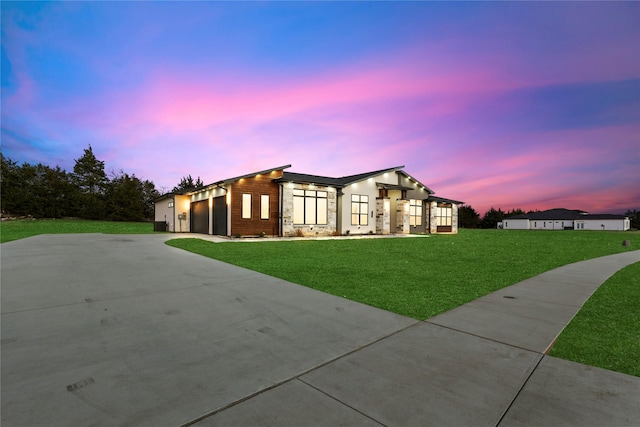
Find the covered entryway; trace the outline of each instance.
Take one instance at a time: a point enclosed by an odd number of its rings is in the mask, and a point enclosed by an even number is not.
[[[192,202],[191,205],[191,232],[196,233],[209,234],[209,213],[208,200],[202,200],[204,201]]]
[[[222,196],[213,198],[213,235],[227,235],[227,217],[226,200],[225,196]]]

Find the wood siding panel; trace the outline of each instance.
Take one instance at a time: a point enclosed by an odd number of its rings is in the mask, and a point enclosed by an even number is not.
[[[231,235],[259,235],[262,231],[267,235],[278,235],[279,207],[279,185],[272,181],[282,176],[282,170],[263,175],[259,175],[234,182],[231,186]],[[242,194],[252,194],[251,213],[251,219],[242,219]],[[269,195],[269,220],[260,219],[260,211],[261,195]]]

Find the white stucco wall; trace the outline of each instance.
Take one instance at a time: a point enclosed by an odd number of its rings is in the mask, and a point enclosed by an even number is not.
[[[564,230],[565,227],[572,227],[575,221],[571,220],[529,220],[529,229],[536,230]]]
[[[507,218],[502,221],[503,229],[525,230],[529,229],[529,222],[531,222],[527,219],[511,219]]]
[[[174,195],[155,202],[155,208],[154,221],[163,221],[168,224],[167,231],[174,232],[189,232],[190,228],[190,196],[182,195]],[[186,215],[186,219],[180,220],[178,215],[184,212]]]
[[[339,231],[343,234],[366,234],[376,232],[376,200],[379,193],[376,183],[377,177],[373,177],[350,185],[342,189],[342,195],[339,201],[342,205],[341,214],[341,225],[342,229]],[[351,195],[368,195],[368,225],[352,225],[351,216]],[[383,177],[384,174],[379,176],[389,180],[389,177]],[[387,175],[396,175],[394,172]],[[395,183],[395,180],[390,183]]]
[[[174,232],[190,232],[190,196],[184,195],[175,195],[175,207],[174,228]],[[186,219],[179,220],[179,214],[186,214]]]
[[[624,231],[629,230],[630,226],[628,219],[585,219],[583,220],[576,220],[574,228],[579,230],[584,229],[584,230],[609,231]],[[577,225],[581,223],[584,224],[584,228],[581,228]]]
[[[154,217],[154,222],[164,222],[168,224],[167,231],[174,232],[174,210],[173,206],[174,200],[173,196],[158,200],[155,202]]]

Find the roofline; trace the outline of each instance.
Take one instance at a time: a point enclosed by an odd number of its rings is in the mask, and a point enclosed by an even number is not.
[[[291,167],[291,164],[285,165],[268,169],[263,170],[247,174],[231,178],[213,183],[218,186],[221,184],[226,184],[234,182],[244,178],[252,177],[258,175],[270,173],[276,170],[283,170]]]
[[[434,194],[435,192],[421,182],[417,179],[412,176],[405,171],[404,170],[400,170],[399,173],[403,174],[408,178],[413,181],[425,188],[428,193],[430,194]]]
[[[335,181],[339,179],[336,178],[325,176],[307,174],[295,172],[287,172],[292,174],[301,175],[311,178],[311,179],[293,179],[290,177],[285,178],[284,176],[280,178],[275,179],[274,181],[279,183],[292,182],[308,184],[319,184],[319,180],[313,180],[312,178],[319,178],[322,180],[330,181]],[[341,188],[344,186],[338,182],[333,182],[330,186]]]
[[[345,176],[336,179],[341,180],[345,180],[342,185],[345,186],[358,182],[363,181],[373,176],[394,171],[394,172],[400,170],[406,166],[402,165],[390,168],[375,171],[367,172]],[[362,176],[363,174],[367,176],[359,179],[347,180],[353,177]]]
[[[184,194],[190,195],[215,188],[225,188],[221,185],[229,184],[244,178],[252,177],[257,175],[266,174],[270,173],[276,170],[283,170],[291,167],[291,164],[281,166],[250,173],[239,176],[218,181],[204,186],[200,188],[187,190]]]
[[[175,195],[180,195],[180,193],[173,192],[169,192],[161,195],[155,198],[154,201],[155,202],[165,199],[170,198],[175,198]]]

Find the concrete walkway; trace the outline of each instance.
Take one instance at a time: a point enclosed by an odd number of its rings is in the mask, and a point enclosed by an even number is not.
[[[1,245],[2,426],[75,425],[139,425],[160,426],[259,425],[518,426],[559,425],[636,426],[640,417],[640,378],[629,376],[544,356],[546,350],[592,292],[618,269],[640,260],[640,250],[569,265],[520,283],[423,322],[407,318],[163,245],[168,235],[129,236],[125,235],[43,235]]]

